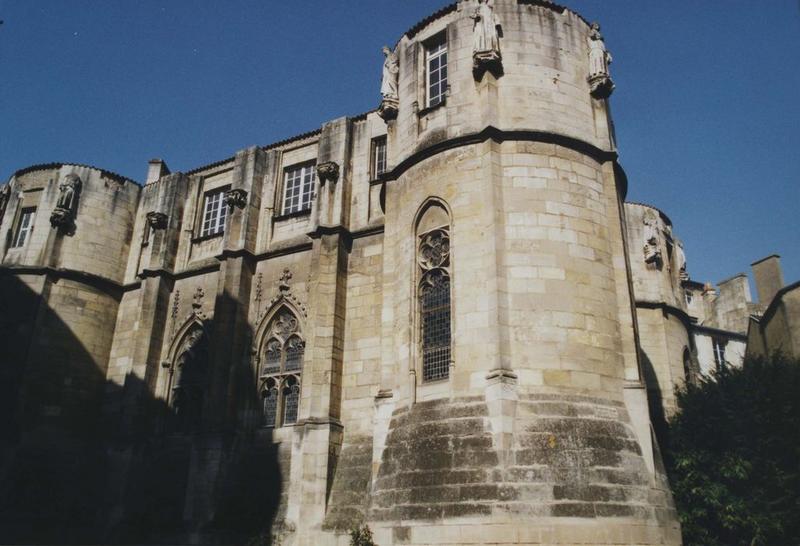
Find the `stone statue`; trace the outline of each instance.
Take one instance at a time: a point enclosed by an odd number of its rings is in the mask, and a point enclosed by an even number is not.
[[[398,89],[399,67],[399,61],[398,57],[388,46],[384,46],[382,50],[385,56],[381,89],[381,94],[383,98],[398,99],[399,95]]]
[[[588,38],[589,52],[589,75],[588,80],[590,84],[592,95],[598,98],[607,98],[613,91],[614,85],[610,77],[609,66],[613,60],[611,55],[606,48],[603,37],[600,31],[600,24],[596,23],[592,23],[590,33]]]
[[[680,281],[684,282],[689,280],[689,275],[687,271],[687,262],[683,244],[681,240],[675,239],[676,255],[676,264],[678,269]]]
[[[498,18],[494,12],[494,4],[493,0],[479,0],[479,5],[471,17],[474,21],[474,34],[473,53],[500,52],[500,48],[498,28],[501,26]]]
[[[662,259],[659,247],[659,231],[658,220],[652,211],[648,211],[643,218],[644,227],[643,232],[643,236],[645,263],[650,264],[654,264],[659,268],[661,267]]]
[[[399,111],[399,57],[388,46],[384,46],[382,51],[385,56],[381,87],[381,93],[382,99],[381,104],[378,110],[378,114],[387,122],[396,118]]]
[[[57,207],[69,210],[72,210],[77,193],[80,189],[81,181],[77,175],[70,174],[65,177],[65,182],[59,186],[60,194],[57,203]]]
[[[478,0],[478,7],[470,17],[474,20],[473,33],[473,75],[479,81],[487,70],[491,72],[498,78],[502,73],[502,59],[500,47],[500,20],[494,12],[494,0]]]
[[[63,183],[58,186],[60,191],[56,206],[50,217],[50,222],[53,227],[66,229],[70,234],[74,232],[74,227],[75,209],[77,202],[77,197],[80,192],[82,185],[81,178],[74,174],[67,174]]]
[[[5,184],[0,190],[0,221],[2,221],[8,203],[10,198],[10,188],[9,184]]]

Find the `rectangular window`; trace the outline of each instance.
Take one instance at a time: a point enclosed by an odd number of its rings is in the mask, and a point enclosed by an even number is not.
[[[285,181],[284,186],[282,214],[288,214],[310,210],[313,195],[316,172],[316,165],[313,163],[288,168],[285,172]]]
[[[371,178],[374,180],[378,179],[380,176],[386,172],[387,160],[387,142],[386,137],[380,137],[373,140],[372,153],[372,169]]]
[[[28,240],[33,229],[36,208],[34,207],[22,209],[16,232],[11,246],[15,248],[24,246],[25,242]]]
[[[205,196],[201,231],[200,236],[205,237],[216,235],[224,232],[227,213],[227,207],[224,201],[225,190],[217,190],[207,193]]]
[[[449,370],[451,354],[451,320],[450,287],[449,276],[439,271],[427,277],[428,281],[422,289],[420,296],[423,364],[423,380],[428,381],[444,379],[449,376]]]
[[[443,33],[436,41],[430,42],[426,47],[426,65],[427,87],[427,106],[430,107],[436,106],[444,101],[447,88],[447,42]]]
[[[687,305],[691,305],[693,301],[693,295],[692,291],[686,289],[685,294],[685,300]]]
[[[725,359],[725,341],[714,339],[713,342],[713,349],[715,365],[718,370],[722,368],[727,363]]]

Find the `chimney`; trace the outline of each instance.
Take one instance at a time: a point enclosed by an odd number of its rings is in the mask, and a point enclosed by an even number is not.
[[[784,287],[784,281],[780,263],[780,255],[771,255],[751,264],[760,303],[763,305],[769,305],[779,290]]]
[[[171,173],[165,162],[161,159],[156,158],[149,161],[146,184],[150,184],[156,182],[163,176]]]

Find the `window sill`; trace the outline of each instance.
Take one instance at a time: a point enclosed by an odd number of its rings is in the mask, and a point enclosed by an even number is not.
[[[203,242],[217,238],[222,238],[225,232],[223,231],[216,233],[192,238],[191,241],[194,244]]]
[[[450,381],[450,376],[447,376],[447,377],[435,379],[425,380],[424,379],[421,381],[420,386],[436,385],[439,384],[445,383]]]
[[[434,105],[428,106],[422,109],[417,112],[418,117],[423,117],[433,112],[434,111],[446,106],[447,102],[447,96],[438,103]]]
[[[299,211],[278,215],[273,217],[273,221],[280,221],[307,216],[310,216],[311,209],[307,209]]]

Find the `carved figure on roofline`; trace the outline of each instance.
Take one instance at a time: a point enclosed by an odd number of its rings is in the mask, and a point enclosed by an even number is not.
[[[8,202],[10,198],[10,188],[9,184],[6,184],[0,188],[0,221],[2,221]]]
[[[56,207],[52,213],[50,219],[51,225],[55,228],[60,228],[64,230],[69,234],[74,234],[74,228],[75,210],[82,183],[80,177],[74,174],[67,174],[64,182],[58,186],[60,191]]]
[[[677,267],[679,274],[679,281],[685,282],[689,280],[689,275],[687,271],[687,262],[683,243],[679,239],[675,239],[676,255],[676,261]]]
[[[591,89],[591,93],[596,99],[608,98],[612,93],[615,86],[610,76],[609,67],[613,59],[611,55],[606,48],[603,37],[600,31],[600,26],[597,22],[591,24],[591,30],[588,38],[589,52],[589,75],[588,79]]]
[[[644,227],[643,232],[643,237],[645,261],[646,264],[653,264],[660,270],[662,263],[662,258],[659,246],[659,238],[658,219],[652,211],[648,211],[643,218]]]
[[[383,98],[390,98],[397,99],[399,95],[398,90],[399,66],[399,58],[388,46],[384,46],[382,50],[385,56],[385,60],[383,68],[383,75],[381,89],[381,94]]]
[[[502,57],[500,48],[501,26],[500,21],[494,10],[494,0],[478,0],[478,6],[471,17],[474,21],[473,32],[473,70],[476,78],[480,78],[487,69],[498,77],[502,72]]]
[[[396,118],[399,108],[399,59],[396,53],[387,46],[384,46],[382,50],[385,57],[382,76],[381,91],[382,101],[378,112],[381,117],[386,121]]]

